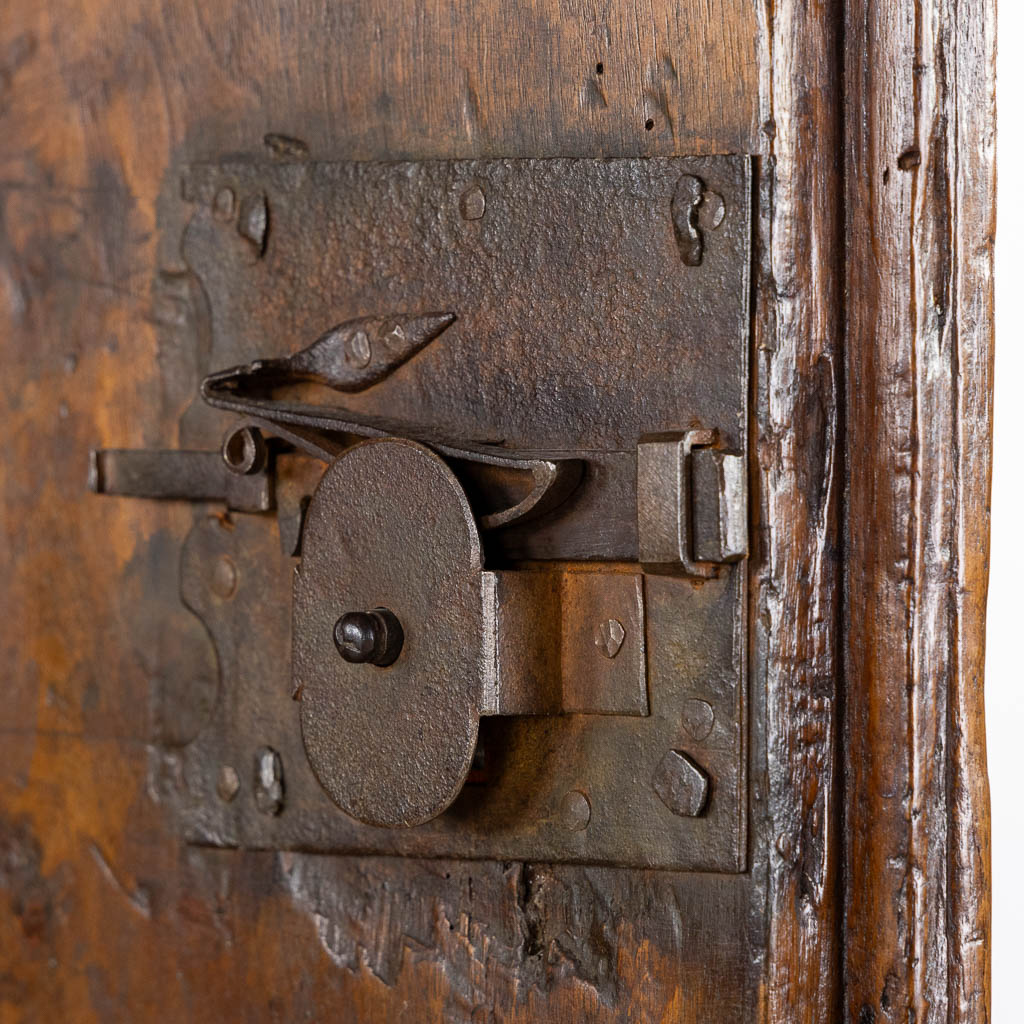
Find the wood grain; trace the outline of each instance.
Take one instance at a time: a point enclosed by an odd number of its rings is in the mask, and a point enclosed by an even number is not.
[[[991,412],[994,75],[994,3],[963,5],[936,0],[877,5],[859,1],[848,4],[846,27],[847,221],[848,271],[848,496],[846,512],[846,835],[846,1019],[861,1021],[989,1021],[989,837],[981,689],[987,575]]]
[[[756,26],[752,12],[721,0],[583,5],[358,3],[214,3],[65,0],[47,5],[11,0],[0,23],[0,303],[6,372],[0,384],[9,448],[0,470],[5,536],[0,628],[9,686],[0,713],[3,746],[0,842],[0,1020],[345,1020],[398,1022],[750,1020],[756,1013],[764,908],[762,879],[509,865],[283,856],[186,848],[169,827],[163,794],[176,784],[173,748],[197,729],[216,671],[209,641],[177,599],[177,556],[194,514],[187,508],[97,499],[84,490],[88,447],[203,443],[186,412],[204,366],[202,296],[181,260],[177,168],[192,160],[240,152],[268,159],[284,147],[326,159],[475,156],[626,155],[750,151],[756,148]]]
[[[503,4],[189,0],[8,0],[0,26],[0,402],[7,451],[0,463],[0,640],[6,683],[0,718],[0,1021],[188,1020],[549,1021],[983,1022],[988,1020],[988,832],[981,689],[990,471],[993,2],[793,0]],[[511,864],[317,857],[183,847],[162,805],[176,778],[173,750],[198,728],[217,669],[208,638],[178,600],[177,554],[196,513],[185,507],[96,499],[85,492],[85,455],[90,446],[173,446],[191,436],[190,408],[207,351],[200,290],[182,261],[177,169],[190,160],[288,151],[340,159],[748,152],[761,155],[754,328],[755,547],[751,561],[751,871],[734,877]]]
[[[760,550],[752,620],[758,624],[756,658],[766,699],[767,817],[764,853],[768,875],[768,953],[763,1020],[814,1023],[837,1018],[840,978],[836,895],[839,863],[836,796],[837,760],[838,622],[840,571],[838,540],[841,486],[839,415],[841,298],[838,265],[842,210],[836,199],[842,180],[839,143],[840,86],[836,58],[841,20],[839,4],[765,3],[762,8],[761,107],[769,160],[762,205],[761,267],[756,326]]]

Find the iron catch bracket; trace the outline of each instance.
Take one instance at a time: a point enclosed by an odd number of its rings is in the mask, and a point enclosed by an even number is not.
[[[719,449],[715,431],[693,430],[674,438],[641,441],[636,451],[636,517],[639,559],[646,571],[678,573],[700,579],[715,576],[721,566],[741,559],[747,555],[746,469],[742,455]],[[92,492],[114,496],[225,504],[231,512],[266,513],[274,508],[273,448],[296,449],[330,464],[346,447],[322,428],[317,435],[280,425],[264,408],[265,418],[229,430],[219,451],[96,449],[89,452],[88,484]],[[530,475],[524,498],[497,512],[477,511],[480,529],[494,530],[555,512],[585,479],[586,455],[546,457],[487,454],[443,443],[430,445],[457,468],[465,462]],[[349,443],[361,433],[374,438],[403,437],[380,433],[359,423],[349,422],[343,435]],[[301,548],[301,535],[292,546],[296,554]],[[478,471],[474,491],[481,491]]]

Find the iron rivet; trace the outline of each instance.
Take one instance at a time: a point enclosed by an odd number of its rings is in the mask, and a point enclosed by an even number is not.
[[[715,717],[713,707],[706,701],[694,698],[686,701],[683,708],[681,719],[683,727],[694,740],[702,741],[710,734],[714,725]]]
[[[723,198],[720,194],[706,189],[698,211],[698,216],[702,226],[715,230],[720,226],[724,219],[726,212],[726,206]]]
[[[216,193],[213,203],[213,213],[216,219],[226,222],[231,220],[234,214],[235,204],[235,195],[233,191],[230,187],[225,186]]]
[[[279,815],[284,806],[284,789],[283,766],[279,753],[272,748],[264,747],[257,752],[255,760],[254,796],[257,807],[262,813],[272,816]]]
[[[217,786],[217,793],[220,799],[225,802],[231,802],[235,797],[240,787],[240,781],[237,772],[232,766],[225,764],[221,766]]]
[[[362,369],[369,365],[372,354],[371,344],[365,331],[358,330],[346,340],[344,349],[346,361],[354,367]]]
[[[214,566],[210,582],[211,589],[215,595],[226,600],[234,594],[237,586],[237,571],[232,560],[225,555],[218,558]]]
[[[590,822],[591,816],[591,804],[586,794],[579,790],[575,790],[567,792],[561,801],[561,821],[569,831],[578,832],[586,829]]]
[[[622,624],[618,619],[611,618],[599,624],[595,631],[594,641],[599,650],[609,659],[614,659],[622,647],[626,634]]]
[[[684,752],[679,750],[668,750],[656,769],[652,779],[653,788],[660,799],[671,812],[681,817],[697,817],[703,813],[707,804],[711,782],[703,769]]]
[[[400,349],[405,345],[406,333],[401,323],[395,323],[391,330],[385,336],[385,342],[394,347]]]
[[[240,206],[237,228],[239,234],[253,244],[261,256],[265,250],[269,216],[266,197],[261,193],[246,196]]]
[[[462,194],[460,202],[460,209],[462,217],[466,220],[479,220],[484,216],[486,205],[486,198],[480,186],[472,186]]]

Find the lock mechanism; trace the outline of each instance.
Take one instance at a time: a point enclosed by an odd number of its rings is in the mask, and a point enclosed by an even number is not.
[[[181,247],[209,307],[212,364],[188,423],[229,423],[221,448],[162,451],[99,450],[91,454],[90,483],[97,493],[213,503],[228,513],[199,519],[185,543],[180,569],[183,600],[208,626],[221,674],[209,721],[182,750],[168,753],[181,784],[169,788],[188,840],[223,846],[587,862],[736,872],[746,865],[746,738],[747,370],[751,169],[746,157],[617,161],[457,161],[402,165],[232,162],[191,166],[182,193],[193,208]],[[289,354],[278,336],[282,322],[316,340]],[[398,299],[382,311],[373,296]]]
[[[578,572],[555,569],[484,571],[479,531],[466,494],[447,464],[428,448],[410,441],[379,440],[362,443],[343,453],[325,473],[310,503],[304,531],[302,559],[294,585],[292,677],[295,693],[301,700],[302,741],[316,776],[338,806],[363,823],[386,826],[415,826],[443,812],[460,792],[474,759],[481,715],[648,714],[642,574],[619,569]],[[667,505],[677,514],[688,496],[677,493]],[[672,446],[679,459],[689,443]],[[742,510],[731,509],[725,519],[742,517]],[[676,472],[676,487],[687,474]]]

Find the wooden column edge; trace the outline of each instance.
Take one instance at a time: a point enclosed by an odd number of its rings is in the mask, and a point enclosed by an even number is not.
[[[752,603],[755,687],[764,690],[766,731],[766,771],[764,865],[767,875],[767,960],[761,1012],[764,1021],[815,1024],[836,1019],[839,1003],[839,849],[837,792],[839,671],[842,330],[842,202],[840,51],[842,11],[839,1],[808,5],[798,0],[759,3],[761,128],[766,158],[762,163],[754,342],[756,476]]]
[[[988,566],[991,441],[995,2],[965,5],[952,0],[903,0],[885,5],[847,0],[845,21],[846,285],[847,472],[844,691],[844,1018],[861,1024],[904,1021],[982,1024],[990,1019],[990,835],[983,710],[984,627]]]

